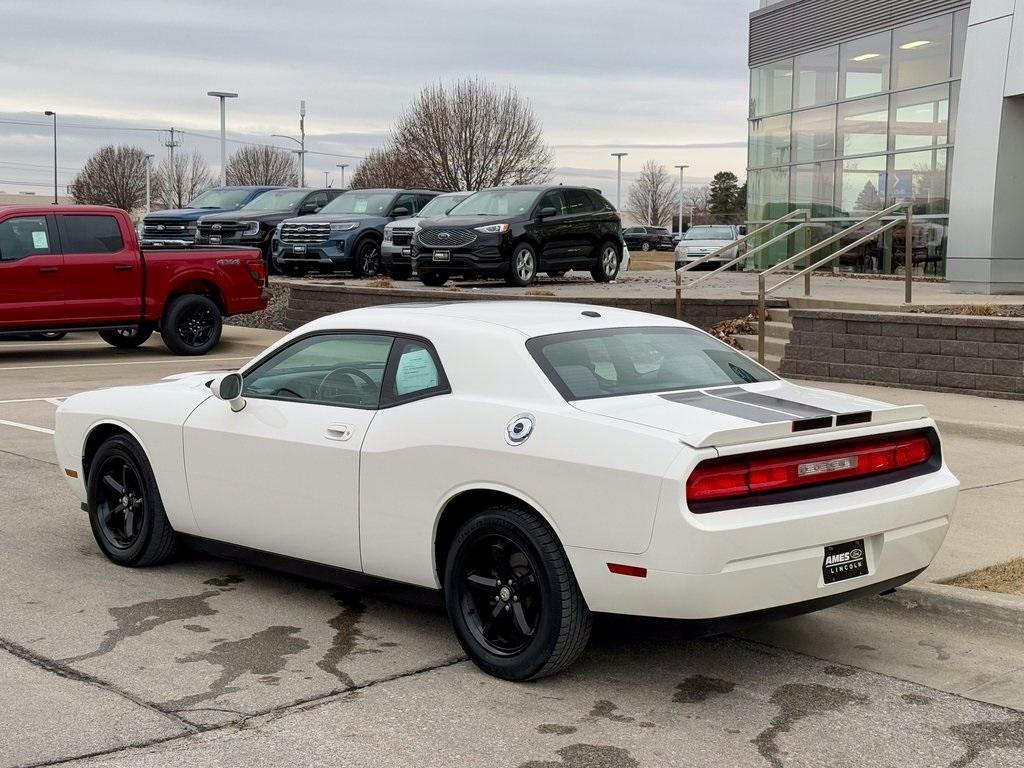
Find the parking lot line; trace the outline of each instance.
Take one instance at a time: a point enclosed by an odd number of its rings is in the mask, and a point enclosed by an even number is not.
[[[50,435],[54,434],[55,430],[47,428],[0,419],[0,425],[13,427]]]
[[[144,365],[174,363],[183,364],[187,361],[178,358],[172,359],[140,360],[98,363],[64,363],[44,365],[18,366],[8,366],[0,367],[0,371],[11,371],[58,368],[103,367],[113,366]],[[251,360],[253,356],[240,356],[236,357],[200,358],[204,361],[228,361]],[[200,365],[199,369],[205,369]]]
[[[50,342],[12,343],[4,343],[0,348],[0,350],[19,349],[26,349],[41,350],[42,346],[47,349],[60,348],[74,346],[96,346],[98,347],[107,346],[106,342],[98,341],[76,341],[62,342],[52,341]]]
[[[12,404],[34,402],[48,402],[59,406],[67,396],[56,396],[54,397],[46,397],[26,398],[16,399],[0,400],[0,405],[7,404]]]

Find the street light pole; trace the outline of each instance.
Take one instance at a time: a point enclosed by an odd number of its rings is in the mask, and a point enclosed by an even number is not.
[[[306,112],[306,105],[305,100],[300,100],[300,147],[301,151],[300,156],[300,187],[305,187],[305,166],[304,162],[305,154],[305,142],[304,119]]]
[[[226,185],[226,113],[225,102],[227,98],[238,98],[238,93],[218,91],[209,91],[207,95],[218,98],[220,103],[220,153],[221,175],[221,186]]]
[[[58,202],[57,162],[57,136],[56,113],[55,111],[48,110],[43,113],[47,116],[51,116],[53,121],[53,155],[54,191],[53,204],[57,206]]]
[[[345,189],[345,170],[348,166],[348,164],[336,164],[336,167],[341,170],[341,187],[339,188]]]
[[[146,214],[149,214],[151,210],[151,162],[154,156],[153,154],[145,154],[145,206]]]
[[[684,194],[683,189],[684,172],[689,166],[687,165],[678,165],[674,167],[679,168],[679,192],[678,225],[678,231],[681,236],[683,229]]]
[[[622,157],[629,155],[625,152],[619,152],[617,153],[611,153],[611,155],[617,158],[617,170],[616,203],[616,210],[621,212],[621,177]]]
[[[325,178],[325,187],[329,187],[330,186],[329,181],[329,171],[323,171]]]

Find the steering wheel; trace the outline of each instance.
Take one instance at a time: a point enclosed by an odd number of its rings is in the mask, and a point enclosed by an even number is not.
[[[352,376],[362,380],[362,382],[372,388],[376,388],[376,383],[366,374],[362,371],[358,369],[350,367],[341,367],[332,370],[325,375],[317,387],[314,395],[315,399],[322,399],[321,396],[322,391],[327,382],[334,376],[340,374]]]
[[[298,399],[304,399],[300,394],[286,387],[281,387],[273,392],[273,396],[277,397],[284,393],[292,395]]]

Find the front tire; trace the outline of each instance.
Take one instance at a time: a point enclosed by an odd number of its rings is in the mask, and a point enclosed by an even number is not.
[[[489,674],[506,680],[525,681],[556,674],[573,663],[585,649],[591,630],[592,619],[564,551],[548,525],[536,514],[511,504],[497,504],[484,509],[461,526],[447,555],[444,582],[446,607],[459,643],[476,665]]]
[[[618,248],[613,243],[606,241],[599,246],[598,253],[598,261],[597,266],[590,272],[595,281],[604,283],[612,281],[617,277],[620,266],[620,256]]]
[[[133,329],[115,329],[98,331],[100,336],[106,343],[117,348],[124,349],[131,349],[139,347],[147,341],[152,334],[153,330],[152,326],[140,325]]]
[[[449,279],[447,274],[429,271],[420,271],[419,278],[424,285],[432,287],[442,287]]]
[[[142,448],[133,438],[123,434],[111,437],[100,446],[92,460],[87,483],[89,519],[94,536],[101,550],[115,564],[131,567],[155,566],[172,558],[176,549],[176,536],[166,516],[151,466]]]
[[[530,285],[536,279],[537,271],[537,259],[536,252],[532,246],[522,241],[514,247],[508,271],[506,275],[506,281],[509,285],[523,287]]]
[[[189,294],[174,298],[166,309],[161,328],[161,334],[165,344],[171,352],[177,355],[192,356],[205,354],[214,348],[220,339],[222,328],[222,316],[219,308],[212,300],[205,296],[197,294]]]
[[[353,277],[357,278],[378,276],[381,272],[381,255],[380,244],[372,238],[365,238],[356,244],[352,269]]]

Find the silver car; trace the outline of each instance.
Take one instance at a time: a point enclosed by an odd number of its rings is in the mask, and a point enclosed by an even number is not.
[[[460,191],[438,195],[431,200],[413,217],[407,217],[388,223],[384,228],[381,256],[385,272],[393,278],[403,280],[408,279],[412,272],[412,248],[413,236],[423,220],[445,216],[456,205],[471,196],[472,192]]]
[[[695,225],[688,230],[675,248],[675,265],[677,269],[706,255],[712,253],[737,240],[740,236],[737,227],[732,225]],[[718,264],[730,261],[738,255],[735,247],[724,251],[706,263]]]

